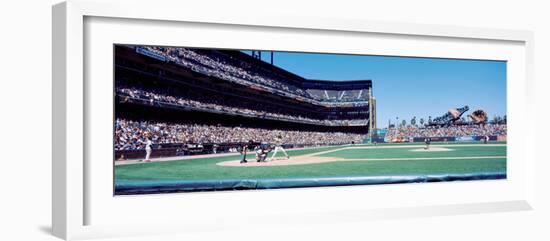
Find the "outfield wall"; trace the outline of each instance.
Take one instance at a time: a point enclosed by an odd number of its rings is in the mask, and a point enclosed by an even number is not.
[[[432,142],[464,142],[481,141],[486,137],[484,136],[462,136],[456,137],[452,136],[448,136],[446,137],[417,137],[413,138],[413,142],[425,142],[425,138],[430,138]],[[497,136],[487,136],[489,137],[489,141],[495,141],[497,140]]]
[[[210,143],[206,144],[187,144],[179,143],[171,144],[153,145],[153,150],[151,154],[151,158],[175,157],[180,156],[214,154],[227,153],[240,154],[243,145],[248,145],[249,152],[262,143],[256,142],[251,144],[245,143],[236,143],[214,144]],[[135,149],[131,150],[115,150],[114,155],[114,161],[124,160],[141,159],[145,158],[146,153],[144,149]],[[292,144],[283,144],[282,147],[288,150],[294,149],[324,147],[347,145],[347,143],[341,143],[343,144],[323,145],[322,146],[316,145]],[[234,152],[229,150],[234,149]]]
[[[481,141],[486,137],[484,136],[457,136],[459,137],[453,136],[445,136],[443,137],[414,137],[412,138],[412,142],[425,142],[425,138],[430,138],[432,142],[468,142]],[[494,136],[487,136],[489,137],[489,141],[506,141],[506,136],[496,136],[492,135]],[[383,143],[392,142],[390,141],[389,141],[384,138],[378,138],[374,139],[373,137],[373,142],[375,141],[378,143]],[[411,142],[410,139],[406,138],[401,142]]]

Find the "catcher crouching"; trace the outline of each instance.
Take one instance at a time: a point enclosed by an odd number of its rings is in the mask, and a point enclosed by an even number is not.
[[[273,149],[272,146],[264,142],[263,142],[258,146],[256,148],[256,158],[257,162],[265,162],[268,160],[266,160],[269,153]]]

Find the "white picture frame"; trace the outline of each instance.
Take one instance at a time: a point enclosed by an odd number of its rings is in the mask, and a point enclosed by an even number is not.
[[[535,172],[534,129],[514,130],[514,126],[534,126],[529,119],[533,98],[533,34],[528,31],[508,30],[323,18],[305,18],[262,12],[260,17],[225,14],[218,14],[212,9],[195,9],[187,3],[175,1],[157,1],[153,9],[146,1],[115,1],[103,2],[73,0],[53,6],[53,119],[52,218],[53,234],[64,239],[78,239],[132,235],[203,231],[227,228],[243,222],[279,225],[296,225],[304,222],[325,223],[360,220],[523,210],[533,209]],[[508,114],[510,121],[508,179],[501,181],[425,184],[415,184],[258,191],[157,195],[129,197],[113,197],[105,187],[112,184],[112,177],[97,178],[113,170],[101,169],[107,165],[92,161],[96,157],[112,151],[92,143],[111,142],[101,137],[103,125],[92,124],[91,118],[108,117],[96,111],[100,106],[97,102],[89,103],[111,86],[107,82],[103,85],[91,84],[85,79],[112,74],[106,70],[90,73],[89,68],[96,69],[106,55],[105,44],[117,42],[168,45],[182,44],[175,38],[164,38],[168,29],[174,34],[178,28],[187,31],[202,31],[204,37],[222,30],[229,35],[236,31],[243,36],[257,37],[258,45],[252,46],[244,41],[226,42],[223,47],[213,41],[204,41],[201,47],[265,48],[268,43],[261,38],[286,34],[303,35],[297,43],[277,43],[277,50],[303,50],[305,41],[312,35],[336,39],[353,38],[372,38],[372,45],[380,44],[378,50],[364,50],[366,54],[459,58],[499,59],[509,61],[508,84]],[[321,44],[308,46],[310,51],[327,51],[357,53],[358,49],[346,49]],[[278,201],[277,206],[269,210],[260,205],[242,206],[243,200],[253,200],[261,203]],[[159,208],[142,211],[147,220],[128,216],[143,206]],[[432,49],[421,52],[410,43],[429,43]],[[436,193],[450,194],[439,200],[424,200],[418,197],[435,197]],[[399,197],[405,195],[409,200],[389,201],[383,197]],[[139,38],[137,29],[146,29],[151,33]],[[199,207],[211,207],[222,200],[223,205],[205,211]],[[319,202],[330,196],[338,196],[330,203]],[[473,195],[459,198],[448,192]],[[286,198],[298,199],[294,204],[280,200]],[[455,51],[443,51],[451,45],[457,47]],[[468,53],[469,47],[485,50]],[[373,196],[367,202],[356,197]],[[387,47],[394,39],[397,48]],[[346,199],[351,199],[345,205],[336,205]],[[117,34],[121,29],[128,29],[127,33]],[[178,9],[192,9],[182,14]],[[109,98],[100,105],[109,105]],[[144,225],[138,227],[131,219]],[[91,132],[96,136],[87,140]]]

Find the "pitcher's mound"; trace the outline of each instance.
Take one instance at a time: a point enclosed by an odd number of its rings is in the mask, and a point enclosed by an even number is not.
[[[454,149],[450,149],[443,147],[431,147],[428,149],[423,148],[410,150],[410,151],[419,152],[438,152],[451,151]]]

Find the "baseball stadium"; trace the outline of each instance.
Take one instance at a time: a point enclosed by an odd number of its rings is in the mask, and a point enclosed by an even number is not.
[[[274,64],[274,52],[116,44],[114,48],[114,105],[115,109],[113,151],[115,195],[292,188],[409,183],[506,179],[506,116],[490,119],[487,111],[482,109],[470,110],[469,105],[441,109],[438,116],[434,117],[388,122],[387,127],[377,127],[377,101],[374,90],[377,79],[319,79],[307,78]]]

